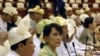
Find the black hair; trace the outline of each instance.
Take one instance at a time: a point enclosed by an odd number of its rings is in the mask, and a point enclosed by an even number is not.
[[[1,15],[5,15],[6,16],[10,14],[2,12],[1,12]]]
[[[51,23],[53,24],[46,25],[44,28],[43,32],[43,36],[49,36],[50,33],[53,27],[54,28],[61,34],[62,34],[62,27],[59,25],[55,23]]]
[[[62,34],[62,27],[59,25],[55,23],[51,23],[51,24],[45,26],[43,32],[43,38],[45,36],[49,36],[53,27],[54,28],[61,34]],[[40,46],[42,49],[44,45],[42,42]]]
[[[35,35],[39,38],[41,34],[36,33],[38,34]]]
[[[34,12],[29,12],[30,15],[36,13]]]
[[[11,50],[15,51],[18,47],[21,42],[22,44],[26,45],[26,41],[29,39],[26,39],[18,43],[11,46]]]
[[[88,28],[90,24],[92,24],[94,20],[93,17],[88,17],[85,19],[85,23],[84,21],[83,26],[86,28]]]

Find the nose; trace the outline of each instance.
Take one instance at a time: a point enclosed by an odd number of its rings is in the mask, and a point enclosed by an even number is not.
[[[60,35],[58,35],[57,38],[59,40],[61,40],[62,36]]]

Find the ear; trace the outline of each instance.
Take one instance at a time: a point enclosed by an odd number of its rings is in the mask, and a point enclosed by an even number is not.
[[[49,40],[47,36],[45,36],[44,39],[47,43],[48,41]]]
[[[18,48],[19,50],[23,50],[25,45],[21,43],[19,43]]]

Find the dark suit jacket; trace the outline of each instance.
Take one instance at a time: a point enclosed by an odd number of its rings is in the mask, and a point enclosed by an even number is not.
[[[37,5],[40,5],[41,0],[28,0],[29,6],[28,4],[28,8],[33,8]]]
[[[28,4],[28,6],[26,12],[27,13],[29,12],[27,12],[29,8],[33,8],[37,5],[40,5],[41,7],[41,0],[27,0]]]
[[[62,16],[65,17],[65,7],[64,9],[65,5],[65,2],[64,4],[63,0],[53,0],[53,10],[55,15],[59,14],[58,13]]]
[[[11,28],[16,27],[18,26],[13,22],[7,22],[7,30],[8,32]]]

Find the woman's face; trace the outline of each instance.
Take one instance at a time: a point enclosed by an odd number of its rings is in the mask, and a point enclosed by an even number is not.
[[[94,20],[90,27],[94,29],[96,28],[96,21]]]
[[[52,27],[51,32],[48,37],[47,35],[45,38],[45,39],[48,45],[49,45],[53,47],[58,47],[60,45],[62,38],[61,34],[54,28],[53,29]]]

